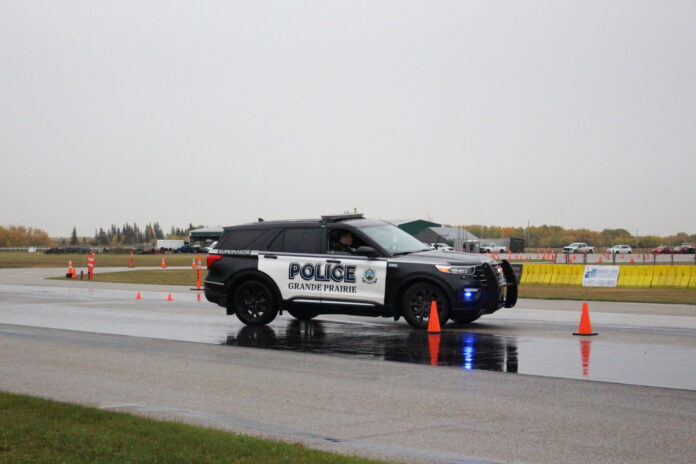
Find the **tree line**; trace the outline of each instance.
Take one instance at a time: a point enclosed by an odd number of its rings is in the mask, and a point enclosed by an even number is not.
[[[126,223],[121,226],[112,225],[106,228],[101,227],[95,230],[93,237],[79,236],[77,229],[74,226],[69,238],[51,238],[48,233],[41,229],[22,226],[0,226],[0,248],[7,247],[26,247],[33,246],[44,247],[69,245],[74,246],[129,246],[146,243],[153,243],[158,239],[187,239],[190,231],[205,226],[195,226],[191,223],[186,227],[171,227],[169,233],[165,233],[158,222],[145,224],[142,228],[135,223],[131,224]]]
[[[8,226],[6,227],[0,226],[0,247],[18,247],[41,246],[49,246],[52,244],[52,240],[46,232],[40,229],[23,226]]]
[[[170,232],[166,235],[158,222],[146,224],[142,230],[136,223],[132,224],[126,223],[119,227],[112,224],[109,228],[105,229],[100,227],[95,233],[94,237],[90,244],[98,246],[114,246],[133,245],[145,243],[153,243],[159,239],[187,239],[190,231],[205,226],[195,226],[191,223],[185,228],[171,226]],[[75,229],[73,229],[73,238],[77,235]]]
[[[651,248],[661,245],[678,245],[682,243],[696,243],[696,234],[689,234],[682,232],[675,235],[665,236],[648,235],[642,236],[635,236],[625,229],[605,229],[601,231],[595,231],[587,229],[566,229],[560,226],[531,226],[527,228],[477,225],[467,225],[461,227],[480,238],[519,238],[524,239],[526,248],[559,248],[574,242],[584,242],[596,247],[609,247],[619,244],[625,244],[639,248]]]
[[[573,242],[585,242],[596,247],[608,247],[618,244],[624,244],[640,248],[651,248],[660,245],[676,245],[696,242],[696,234],[680,233],[668,236],[657,236],[653,235],[635,236],[625,229],[605,229],[601,231],[594,231],[587,229],[566,229],[560,226],[531,226],[527,228],[478,225],[458,226],[483,239],[494,238],[523,238],[527,248],[559,248]],[[172,227],[166,235],[159,223],[147,223],[142,229],[135,223],[96,229],[93,237],[80,237],[75,227],[69,239],[52,239],[44,230],[23,226],[0,226],[0,247],[17,247],[67,245],[100,246],[127,246],[145,243],[153,243],[158,239],[187,239],[190,231],[204,226],[195,226],[191,223],[186,227]]]

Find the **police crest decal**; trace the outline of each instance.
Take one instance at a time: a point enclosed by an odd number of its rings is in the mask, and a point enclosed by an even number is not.
[[[376,274],[374,270],[370,268],[368,268],[364,273],[362,279],[363,282],[368,284],[372,284],[376,283],[378,279],[377,280]]]

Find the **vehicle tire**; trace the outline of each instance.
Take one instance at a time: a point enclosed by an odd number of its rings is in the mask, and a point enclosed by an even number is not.
[[[452,316],[452,319],[455,323],[460,324],[467,324],[475,321],[481,317],[481,314],[479,314],[474,316],[470,315],[464,316]]]
[[[231,305],[234,312],[242,323],[249,325],[264,325],[269,323],[274,320],[278,312],[278,307],[271,289],[265,284],[257,280],[249,280],[240,284],[233,293]]]
[[[632,251],[628,251],[627,254],[632,254]]]
[[[445,294],[439,287],[429,283],[421,282],[410,286],[404,293],[401,300],[401,310],[403,315],[406,320],[412,327],[420,329],[425,329],[428,325],[431,301],[437,302],[439,320],[441,326],[445,324],[448,318],[449,308],[449,303]]]
[[[292,316],[299,320],[307,321],[313,319],[318,315],[316,311],[308,308],[295,308],[291,309],[288,309],[288,313]]]

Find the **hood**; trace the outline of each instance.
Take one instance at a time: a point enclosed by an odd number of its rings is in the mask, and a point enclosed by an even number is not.
[[[401,255],[387,259],[391,262],[416,262],[426,264],[441,264],[464,265],[479,265],[487,262],[491,264],[496,263],[494,259],[476,254],[452,251],[436,250],[431,250],[412,253],[405,255]]]

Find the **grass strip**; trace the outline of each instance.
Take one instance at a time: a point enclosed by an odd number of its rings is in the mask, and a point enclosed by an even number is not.
[[[196,281],[196,271],[192,269],[148,270],[139,270],[119,272],[114,272],[100,273],[97,268],[91,281],[98,282],[129,283],[142,284],[173,285],[183,285],[191,287],[195,287]],[[52,280],[70,280],[64,277],[56,277]],[[206,271],[203,269],[201,275],[203,280]]]
[[[87,267],[87,254],[53,254],[18,252],[0,252],[0,268],[23,268],[28,267],[39,268],[58,267],[67,269],[68,261],[72,261],[73,266],[82,267]],[[160,266],[163,255],[168,266],[190,266],[193,258],[197,256],[196,254],[170,254],[134,255],[134,267],[147,266]],[[111,254],[106,253],[95,255],[96,267],[129,267],[129,254]],[[201,254],[203,265],[205,265],[206,254]]]
[[[329,463],[364,464],[382,462],[312,450],[302,445],[256,438],[173,422],[158,421],[128,414],[102,410],[14,394],[0,393],[0,462],[5,463],[234,463],[242,464],[263,463]]]
[[[655,303],[666,304],[687,304],[696,305],[696,289],[666,288],[606,288],[557,285],[540,285],[528,284],[519,286],[519,297],[524,298],[558,300],[575,300],[621,302]]]

